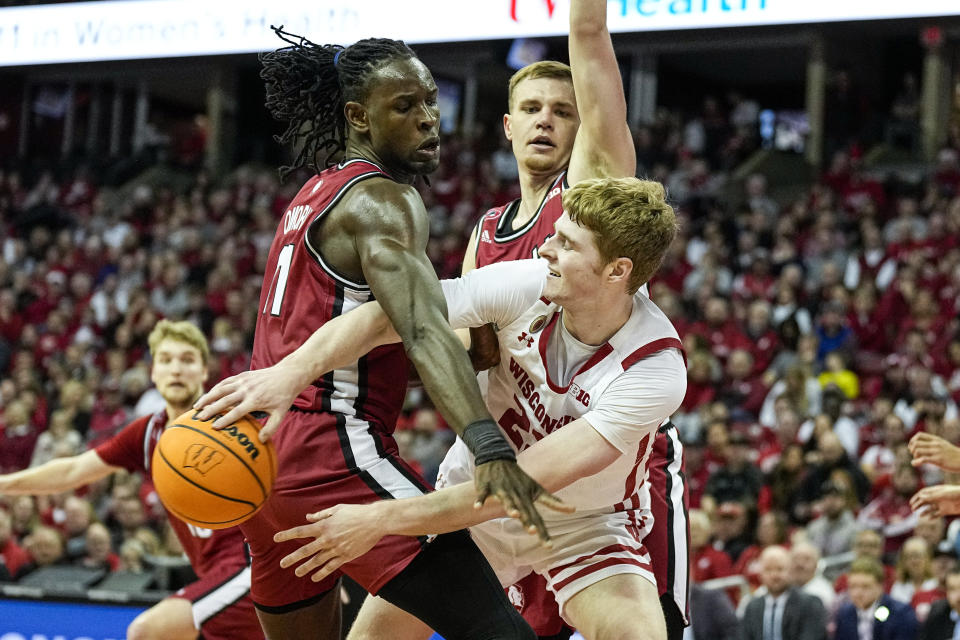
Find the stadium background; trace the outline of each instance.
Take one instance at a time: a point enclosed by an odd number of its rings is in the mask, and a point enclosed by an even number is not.
[[[895,568],[903,540],[917,533],[925,542],[927,560],[898,574],[899,591],[922,613],[939,594],[944,567],[956,560],[957,526],[912,517],[905,501],[916,487],[945,480],[934,469],[911,470],[903,442],[920,429],[959,439],[960,345],[957,318],[960,283],[960,22],[949,2],[869,3],[782,0],[617,0],[609,5],[642,175],[664,181],[685,227],[652,287],[653,298],[673,319],[687,346],[690,390],[676,420],[687,444],[692,505],[710,515],[694,519],[694,576],[742,603],[758,583],[755,559],[764,545],[810,537],[825,554],[819,572],[834,581],[856,551],[853,538],[860,527],[884,533],[884,561]],[[255,51],[278,46],[267,26],[280,23],[321,43],[377,35],[407,38],[438,79],[444,113],[443,161],[423,196],[432,218],[431,257],[441,277],[456,274],[471,227],[486,207],[517,196],[513,159],[500,130],[508,79],[515,66],[544,57],[565,59],[565,1],[406,2],[399,17],[380,2],[321,2],[309,16],[286,4],[141,2],[30,4],[0,2],[0,424],[0,472],[11,471],[96,444],[158,403],[149,386],[145,336],[158,318],[193,319],[211,339],[213,381],[246,369],[264,258],[278,217],[304,177],[298,173],[280,185],[275,168],[290,157],[270,137],[279,131],[264,110]],[[0,637],[118,637],[135,610],[114,605],[148,605],[189,578],[146,481],[121,477],[76,496],[0,500],[13,523],[0,548],[25,547],[27,566],[5,566],[12,578],[0,585]],[[412,390],[398,430],[405,451],[431,480],[452,436],[419,391]],[[831,495],[851,523],[841,541],[815,538]],[[93,520],[107,523],[113,539],[109,556],[88,558],[84,537]],[[36,526],[55,528],[64,540],[60,553],[44,554]],[[219,39],[202,21],[224,25]]]

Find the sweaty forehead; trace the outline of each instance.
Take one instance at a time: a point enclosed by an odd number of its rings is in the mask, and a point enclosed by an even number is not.
[[[436,88],[436,84],[430,71],[421,61],[415,58],[406,58],[392,61],[380,67],[373,72],[369,87],[371,91],[391,93],[418,91],[431,91]]]

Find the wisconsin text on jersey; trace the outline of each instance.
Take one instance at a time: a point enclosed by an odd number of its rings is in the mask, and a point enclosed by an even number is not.
[[[520,399],[514,394],[514,400],[520,412],[509,409],[500,420],[500,424],[516,446],[521,450],[546,436],[553,431],[575,420],[576,416],[566,415],[554,418],[547,414],[539,393],[535,391],[536,385],[529,375],[512,356],[509,365],[510,371],[517,383],[518,392],[523,396],[532,411],[535,418],[539,421],[539,425],[532,424],[523,409]],[[584,396],[581,389],[577,388]]]

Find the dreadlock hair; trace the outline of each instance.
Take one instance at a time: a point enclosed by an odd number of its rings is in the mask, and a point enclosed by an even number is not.
[[[364,100],[368,94],[370,75],[384,65],[396,60],[416,58],[416,54],[402,41],[380,38],[363,39],[346,48],[339,45],[318,45],[302,37],[284,31],[281,26],[272,28],[279,37],[290,45],[258,56],[263,66],[260,75],[265,82],[266,94],[265,105],[274,119],[287,123],[286,131],[274,138],[281,144],[290,143],[299,150],[293,165],[280,167],[281,180],[296,169],[306,166],[316,171],[320,170],[318,158],[322,156],[325,167],[333,164],[346,148],[347,124],[343,108],[347,102]]]

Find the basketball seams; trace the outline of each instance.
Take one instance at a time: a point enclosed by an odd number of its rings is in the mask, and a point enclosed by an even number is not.
[[[200,429],[190,425],[175,423],[167,428],[168,431],[177,427],[191,430],[221,445],[224,449],[228,451],[250,472],[251,476],[255,479],[261,490],[264,501],[268,496],[269,492],[265,487],[259,476],[250,465],[225,442],[216,438]]]
[[[165,507],[183,520],[200,524],[227,524],[241,520],[248,517],[254,513],[260,508],[257,505],[249,501],[224,495],[212,490],[197,483],[182,473],[164,454],[162,447],[158,446],[155,451],[169,468],[177,475],[190,484],[201,490],[217,497],[228,501],[247,505],[251,507],[252,511],[248,514],[222,521],[206,521],[200,520],[195,517],[184,514],[164,502]]]

